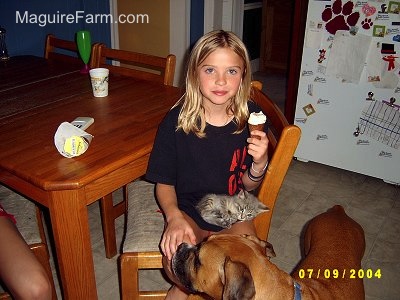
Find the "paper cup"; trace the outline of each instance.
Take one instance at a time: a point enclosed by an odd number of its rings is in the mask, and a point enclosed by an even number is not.
[[[108,86],[109,74],[109,70],[105,68],[94,68],[89,71],[90,76],[92,85],[93,93],[94,97],[104,97],[108,96]]]

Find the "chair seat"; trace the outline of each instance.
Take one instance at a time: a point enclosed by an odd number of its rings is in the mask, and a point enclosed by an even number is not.
[[[160,251],[159,244],[164,227],[164,218],[158,205],[155,198],[155,184],[150,183],[143,180],[138,180],[128,184],[129,203],[126,230],[126,234],[123,246],[123,252],[137,252]]]
[[[35,204],[17,193],[13,191],[2,185],[0,185],[0,202],[6,211],[10,214],[14,215],[17,222],[16,225],[21,234],[27,243],[27,244],[42,243],[42,241],[39,229],[37,222],[36,215]]]

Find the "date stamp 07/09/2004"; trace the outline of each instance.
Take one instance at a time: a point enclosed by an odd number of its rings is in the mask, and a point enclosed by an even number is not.
[[[321,278],[330,279],[328,278],[337,279],[342,279],[346,278],[353,279],[361,279],[365,278],[370,279],[380,279],[382,276],[381,269],[374,270],[370,269],[362,270],[364,269],[305,269],[299,269],[298,274],[299,278],[306,278],[313,279],[311,278],[317,279]]]

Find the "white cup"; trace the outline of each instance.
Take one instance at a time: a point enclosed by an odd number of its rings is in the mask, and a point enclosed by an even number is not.
[[[92,85],[93,93],[94,97],[104,97],[108,96],[108,86],[109,74],[109,70],[105,68],[94,68],[89,71],[90,76]]]

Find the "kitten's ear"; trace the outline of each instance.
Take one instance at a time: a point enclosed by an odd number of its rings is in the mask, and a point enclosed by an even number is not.
[[[247,191],[246,191],[243,189],[239,191],[238,196],[240,199],[244,199],[247,198]]]
[[[206,200],[209,205],[213,205],[215,198],[216,200],[216,195],[214,194],[209,194],[207,195],[206,196]]]

